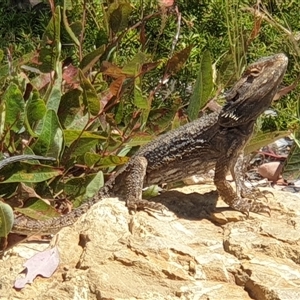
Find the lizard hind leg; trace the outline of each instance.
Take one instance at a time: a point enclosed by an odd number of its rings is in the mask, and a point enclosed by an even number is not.
[[[142,191],[148,163],[146,158],[142,156],[133,157],[127,166],[126,171],[127,175],[125,178],[125,193],[124,197],[128,208],[130,210],[136,211],[138,208],[143,210],[147,209],[151,209],[161,211],[168,209],[163,205],[159,203],[149,201],[142,199]]]

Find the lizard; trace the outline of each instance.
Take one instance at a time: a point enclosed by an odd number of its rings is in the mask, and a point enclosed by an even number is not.
[[[77,208],[62,216],[42,221],[35,220],[22,216],[15,218],[12,231],[24,235],[30,235],[35,233],[44,234],[53,234],[57,232],[63,227],[71,225],[93,205],[105,197],[116,196],[125,200],[129,210],[152,208],[159,210],[166,208],[161,204],[142,199],[142,189],[147,186],[178,181],[190,176],[204,173],[211,169],[215,168],[214,183],[220,197],[229,207],[247,214],[251,212],[261,213],[270,213],[270,208],[261,202],[257,201],[257,193],[247,188],[244,183],[242,171],[239,162],[242,158],[244,147],[251,137],[256,120],[270,105],[283,79],[288,63],[288,59],[285,54],[280,53],[275,55],[262,58],[247,67],[241,77],[225,95],[226,102],[220,111],[207,114],[193,121],[159,136],[149,143],[139,149],[126,164],[121,167],[104,185],[97,194]],[[236,183],[236,191],[226,179],[226,175],[230,170]]]

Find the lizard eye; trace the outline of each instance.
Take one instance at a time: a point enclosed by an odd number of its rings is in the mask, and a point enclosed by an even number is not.
[[[263,70],[264,69],[253,68],[249,70],[249,75],[253,76],[254,77],[260,76],[259,75]]]
[[[247,73],[246,72],[247,77],[247,81],[248,83],[252,83],[256,77],[257,78],[260,75],[263,70],[263,68],[261,69],[256,67],[252,67],[254,68],[249,69]]]

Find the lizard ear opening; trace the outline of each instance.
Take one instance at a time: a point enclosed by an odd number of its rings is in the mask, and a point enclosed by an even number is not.
[[[225,93],[225,96],[226,102],[224,106],[224,108],[231,105],[229,104],[232,102],[234,102],[239,99],[240,95],[240,93],[234,90],[229,90],[229,91]]]
[[[236,102],[240,97],[239,91],[238,93],[237,91],[235,95],[231,100],[232,102]],[[229,102],[225,105],[230,104],[230,102]]]
[[[247,77],[247,81],[246,79],[247,83],[253,83],[254,79],[255,81],[256,76],[254,76],[251,74]]]

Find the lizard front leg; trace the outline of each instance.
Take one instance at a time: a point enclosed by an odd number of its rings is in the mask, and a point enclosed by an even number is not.
[[[237,175],[241,174],[234,174],[234,176],[237,188],[237,192],[236,193],[228,182],[227,183],[226,176],[230,167],[230,162],[226,162],[224,159],[217,161],[215,168],[215,173],[214,182],[216,186],[220,196],[224,202],[230,206],[230,207],[242,212],[246,213],[247,215],[251,212],[265,212],[270,213],[270,208],[262,203],[257,201],[252,197],[244,197],[242,190],[243,190],[244,185],[241,180],[242,179]],[[235,168],[232,169],[235,170],[240,167],[239,165]]]
[[[124,179],[125,183],[124,188],[125,189],[124,194],[125,201],[127,206],[129,210],[146,209],[148,208],[156,210],[164,210],[167,208],[160,203],[152,202],[142,199],[142,192],[144,181],[146,174],[148,162],[146,158],[142,156],[133,157],[126,167],[126,175]]]
[[[241,195],[243,197],[254,198],[252,199],[258,198],[262,198],[262,197],[266,198],[266,194],[270,194],[274,195],[271,192],[267,191],[261,191],[257,188],[253,187],[250,188],[246,186],[245,181],[245,169],[244,154],[242,151],[238,156],[231,169],[231,173],[236,185],[236,191],[237,195]]]
[[[245,179],[244,174],[245,170],[244,161],[244,157],[243,153],[241,153],[236,157],[238,158],[234,161],[230,171],[234,181],[235,181],[236,187],[236,191],[237,195],[245,197],[249,197],[252,198],[254,193],[257,194],[257,189],[252,189],[248,188],[245,184]]]

